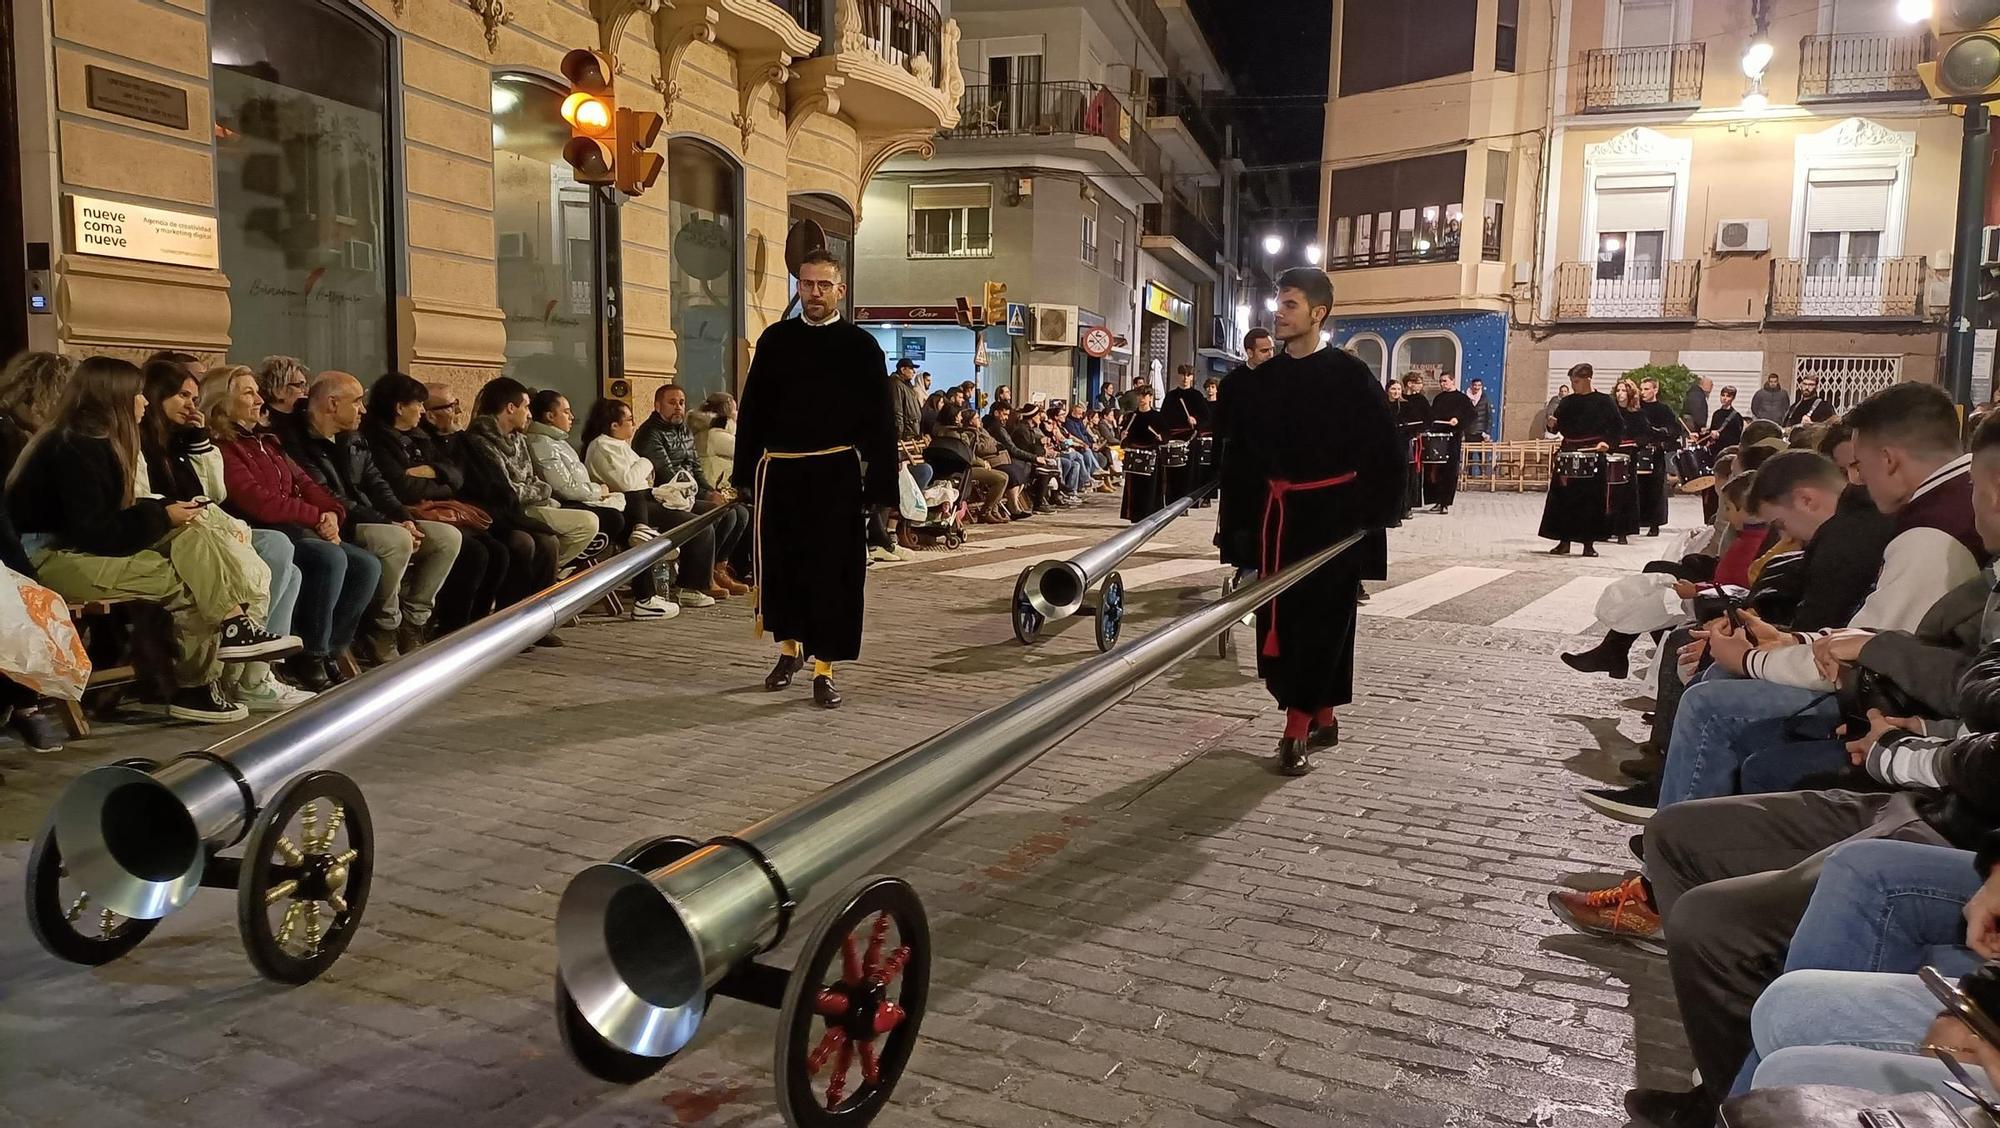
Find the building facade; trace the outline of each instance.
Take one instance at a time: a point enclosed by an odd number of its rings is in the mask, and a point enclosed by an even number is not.
[[[3,0],[15,64],[8,89],[19,180],[0,200],[0,219],[45,298],[0,321],[7,345],[140,356],[167,347],[253,365],[266,354],[295,354],[316,370],[343,369],[367,379],[392,368],[469,390],[502,371],[584,402],[611,392],[642,398],[670,379],[699,395],[739,388],[753,341],[788,306],[787,235],[810,218],[828,246],[850,257],[861,186],[891,156],[924,152],[958,112],[957,29],[925,0],[358,0]],[[664,175],[636,200],[575,182],[563,157],[561,58],[578,46],[615,52],[619,104],[664,113]]]
[[[1551,8],[1508,0],[1425,0],[1396,7],[1337,2],[1320,226],[1336,288],[1337,338],[1383,374],[1444,371],[1482,380],[1503,406],[1503,434],[1538,435],[1540,408],[1575,362],[1616,374],[1649,364],[1681,364],[1748,393],[1774,371],[1785,385],[1809,371],[1845,403],[1898,379],[1936,379],[1951,266],[1960,123],[1926,97],[1915,68],[1930,52],[1926,27],[1902,20],[1895,0],[1831,0],[1765,9],[1771,58],[1754,80],[1742,58],[1761,32],[1751,0],[1560,0]]]
[[[1224,252],[1239,167],[1204,101],[1227,82],[1199,25],[1183,0],[1073,0],[1026,10],[1005,0],[958,0],[953,14],[964,29],[957,61],[966,91],[957,122],[928,161],[894,158],[867,187],[857,249],[858,317],[875,330],[888,353],[914,356],[940,386],[974,379],[988,391],[1006,384],[1028,398],[1095,398],[1105,387],[1127,388],[1135,374],[1193,364],[1203,372],[1231,367],[1241,349],[1231,343],[1236,274]],[[1013,324],[967,329],[957,324],[955,302],[963,296],[977,307],[988,282],[1005,284]]]

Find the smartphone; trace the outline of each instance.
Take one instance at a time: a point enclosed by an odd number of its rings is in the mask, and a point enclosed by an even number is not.
[[[188,503],[197,507],[207,507],[213,504],[213,500],[203,496],[197,496],[190,499]]]
[[[1953,1016],[1960,1019],[1991,1047],[2000,1049],[2000,1026],[1954,982],[1940,975],[1934,968],[1927,966],[1919,970],[1920,978],[1925,985]]]

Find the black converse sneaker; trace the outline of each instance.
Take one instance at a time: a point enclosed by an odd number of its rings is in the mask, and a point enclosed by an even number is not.
[[[219,657],[224,662],[266,661],[291,655],[302,650],[302,641],[293,635],[279,636],[273,635],[256,626],[247,616],[240,615],[227,620],[222,626]]]
[[[249,715],[247,707],[228,699],[214,682],[203,686],[182,688],[175,691],[169,701],[167,712],[171,719],[216,724],[231,723],[247,719]]]

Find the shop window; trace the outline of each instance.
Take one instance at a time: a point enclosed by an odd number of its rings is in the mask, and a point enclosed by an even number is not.
[[[299,357],[313,370],[339,369],[367,375],[393,367],[398,243],[391,200],[391,92],[399,89],[391,68],[391,39],[384,29],[341,0],[213,0],[210,7],[220,267],[230,280],[232,355],[249,360],[276,353]]]
[[[793,226],[809,221],[817,225],[823,234],[825,247],[839,262],[848,287],[843,304],[843,315],[851,316],[856,283],[853,271],[853,249],[856,224],[852,214],[845,203],[833,197],[817,195],[797,195],[790,199],[790,221]],[[788,277],[788,301],[796,296],[797,288],[796,278]]]
[[[1459,373],[1462,353],[1456,336],[1446,331],[1420,331],[1404,334],[1395,345],[1393,372],[1399,379],[1414,374],[1424,377],[1427,388],[1436,388],[1439,375]]]
[[[724,153],[701,141],[677,137],[668,141],[668,216],[670,232],[669,280],[672,321],[678,344],[677,383],[686,388],[691,403],[717,391],[736,392],[738,380],[736,343],[741,333],[743,307],[740,262],[740,173]]]
[[[560,112],[565,91],[526,76],[499,75],[492,88],[498,296],[506,321],[506,354],[509,371],[532,387],[562,391],[580,412],[602,393],[599,311],[600,247],[596,237],[597,209],[612,206],[597,189],[576,182],[561,152],[571,133]]]
[[[1356,335],[1347,342],[1346,349],[1365,363],[1378,381],[1383,381],[1387,355],[1384,341],[1377,335],[1364,333]]]
[[[993,252],[991,233],[992,187],[989,183],[973,185],[912,185],[909,197],[910,231],[909,258],[960,257],[990,257]]]

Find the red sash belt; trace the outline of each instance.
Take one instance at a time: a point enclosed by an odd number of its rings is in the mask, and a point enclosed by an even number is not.
[[[1283,566],[1282,543],[1286,509],[1286,498],[1293,493],[1318,490],[1347,485],[1355,480],[1357,474],[1351,471],[1330,478],[1305,482],[1270,480],[1261,529],[1260,556],[1260,575],[1270,576]],[[1262,652],[1266,657],[1277,657],[1279,653],[1277,626],[1277,604],[1274,599],[1271,608],[1269,628]],[[1276,543],[1272,538],[1273,514],[1276,518]]]

